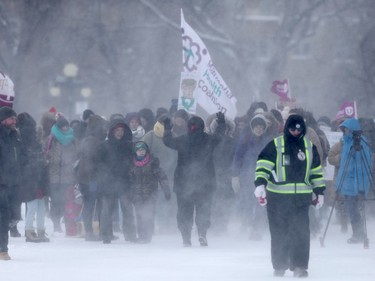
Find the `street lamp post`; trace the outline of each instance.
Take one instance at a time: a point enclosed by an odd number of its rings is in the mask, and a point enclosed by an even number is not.
[[[68,63],[64,65],[63,71],[63,75],[58,75],[56,78],[52,87],[50,87],[50,93],[53,98],[58,98],[62,104],[59,110],[64,111],[68,118],[72,119],[74,114],[79,114],[88,107],[88,102],[86,101],[91,95],[91,89],[87,87],[82,87],[82,82],[77,78],[79,69],[77,65],[73,63]],[[80,98],[77,94],[79,88],[81,96],[85,99],[83,102]]]

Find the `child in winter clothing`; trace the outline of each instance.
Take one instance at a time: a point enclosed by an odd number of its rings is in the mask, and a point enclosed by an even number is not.
[[[147,243],[151,242],[152,236],[154,229],[154,224],[155,208],[157,197],[158,183],[160,183],[162,189],[166,200],[170,200],[171,194],[167,177],[164,171],[160,167],[159,160],[151,154],[147,145],[145,142],[141,141],[134,144],[134,153],[133,164],[130,171],[130,175],[132,199],[135,208],[137,224],[138,242],[141,243]]]

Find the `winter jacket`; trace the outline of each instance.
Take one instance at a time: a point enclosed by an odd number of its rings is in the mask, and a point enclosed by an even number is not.
[[[340,128],[345,128],[349,129],[349,134],[344,134],[342,140],[342,149],[340,163],[340,169],[339,167],[336,183],[336,191],[338,191],[344,195],[351,196],[355,196],[361,193],[367,195],[370,185],[370,180],[372,165],[372,160],[371,149],[365,137],[361,136],[360,133],[361,128],[357,119],[353,118],[349,118],[340,125]]]
[[[190,196],[197,194],[206,193],[210,194],[215,190],[216,186],[215,170],[213,160],[213,155],[215,147],[217,146],[221,139],[220,135],[217,133],[210,135],[204,132],[204,121],[200,118],[195,116],[189,119],[188,124],[188,133],[189,134],[174,138],[170,130],[165,130],[163,140],[164,144],[178,152],[177,166],[174,175],[174,185],[173,189],[175,193]]]
[[[213,160],[215,169],[216,181],[216,194],[224,197],[228,199],[234,197],[234,192],[232,188],[231,180],[232,176],[232,171],[231,167],[233,159],[235,147],[235,141],[232,137],[235,129],[235,123],[227,118],[226,121],[226,128],[225,132],[221,136],[221,140],[215,148],[213,155]],[[207,129],[209,134],[214,134],[218,128],[218,126],[216,118],[216,114],[211,114],[213,115],[209,116],[206,122]]]
[[[19,178],[20,168],[19,163],[20,143],[18,131],[7,128],[0,124],[0,188],[15,186],[19,185]]]
[[[334,179],[338,178],[337,177],[338,171],[340,164],[342,148],[342,141],[335,143],[330,149],[328,153],[328,158],[327,156],[328,163],[334,166]]]
[[[36,199],[40,199],[48,195],[49,182],[47,164],[42,146],[37,139],[36,132],[36,124],[31,126],[20,126],[19,128],[21,137],[20,154],[20,199],[24,202],[28,202]]]
[[[256,171],[255,186],[265,185],[268,192],[281,194],[300,195],[300,200],[307,204],[311,204],[311,193],[322,194],[325,188],[322,169],[319,156],[315,145],[305,137],[306,130],[306,126],[302,117],[298,115],[290,115],[286,122],[284,129],[284,135],[276,138],[267,144],[260,154],[258,158]],[[298,122],[303,128],[301,134],[297,137],[292,136],[289,131],[289,125],[293,122]]]
[[[251,181],[255,171],[257,159],[259,154],[269,141],[271,141],[275,136],[274,132],[268,131],[268,127],[265,128],[264,134],[260,136],[256,136],[252,131],[251,125],[247,125],[241,132],[238,141],[236,145],[234,157],[233,162],[232,172],[232,176],[236,177],[240,177],[242,182],[249,185]],[[253,119],[257,116],[259,116],[262,114],[257,114]]]
[[[69,144],[63,145],[52,133],[49,137],[47,144],[46,151],[45,153],[48,165],[49,177],[51,184],[74,184],[75,180],[74,169],[74,163],[78,160],[77,147],[77,143],[74,138]]]
[[[144,164],[137,164],[142,162],[134,160],[130,170],[131,196],[133,202],[143,201],[147,200],[151,197],[156,198],[159,183],[165,195],[170,197],[170,191],[169,184],[167,176],[164,171],[160,168],[160,164],[158,158],[156,158],[151,154],[147,153],[148,161],[145,161]]]
[[[152,154],[159,159],[160,163],[160,167],[165,171],[169,180],[173,180],[173,173],[176,166],[177,160],[177,155],[176,151],[164,145],[162,137],[158,137],[153,131],[149,131],[142,139],[148,146]]]
[[[97,181],[98,174],[99,152],[99,146],[104,142],[106,135],[106,127],[107,123],[104,119],[99,116],[94,115],[89,118],[88,123],[86,135],[87,135],[81,142],[79,148],[79,161],[77,169],[77,175],[76,175],[78,183],[88,185],[92,181]]]
[[[130,187],[129,174],[132,163],[133,153],[132,132],[123,119],[115,119],[110,122],[109,127],[108,138],[99,146],[98,165],[98,181],[100,194],[108,196],[118,196],[129,190],[130,192]],[[125,132],[124,136],[119,140],[115,138],[114,131],[118,125],[124,128]]]

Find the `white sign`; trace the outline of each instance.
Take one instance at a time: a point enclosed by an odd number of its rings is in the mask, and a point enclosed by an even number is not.
[[[197,75],[196,86],[194,97],[199,105],[210,114],[220,111],[232,120],[237,116],[236,99],[214,66],[209,53],[204,43],[193,29],[185,22],[182,10],[181,11],[181,24],[182,34],[183,56],[183,72],[188,73],[193,73]],[[183,80],[181,77],[181,84]]]

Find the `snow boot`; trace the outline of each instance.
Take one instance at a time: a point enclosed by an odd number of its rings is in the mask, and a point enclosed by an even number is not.
[[[304,278],[308,277],[308,273],[306,269],[298,267],[297,267],[294,269],[293,276],[299,278]]]
[[[85,236],[85,241],[99,241],[101,240],[99,236],[96,235],[92,232],[87,232]]]
[[[31,229],[29,230],[25,230],[25,232],[26,242],[30,242],[37,243],[41,242],[41,241],[36,232],[34,231],[36,230]]]
[[[190,247],[192,246],[191,239],[191,233],[187,233],[181,232],[183,241],[183,247]]]
[[[348,245],[349,244],[359,244],[364,242],[364,239],[360,237],[356,237],[354,236],[350,238],[347,240]]]
[[[9,252],[0,252],[0,260],[5,260],[3,261],[11,260],[11,258],[8,253]]]
[[[13,226],[10,228],[10,236],[13,237],[21,237],[21,235],[18,230],[17,228],[17,224]]]
[[[273,276],[274,275],[276,277],[283,277],[285,274],[285,270],[274,270]]]
[[[200,246],[204,247],[208,246],[207,238],[204,236],[200,236],[199,239]]]
[[[37,232],[38,237],[40,240],[40,242],[50,242],[50,240],[47,235],[44,229],[38,229]]]

